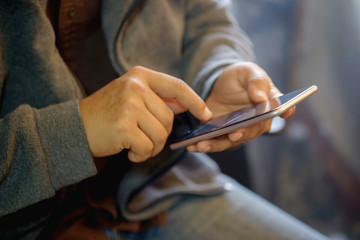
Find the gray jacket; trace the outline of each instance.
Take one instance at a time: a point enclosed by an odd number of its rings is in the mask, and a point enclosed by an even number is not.
[[[53,198],[59,189],[79,182],[96,174],[96,169],[87,142],[79,110],[79,101],[84,95],[81,87],[64,62],[56,49],[54,31],[46,15],[46,0],[1,0],[0,5],[0,173],[0,216],[5,217],[29,206]],[[113,67],[119,75],[123,74],[135,65],[140,65],[184,79],[201,97],[206,98],[214,82],[224,67],[235,62],[251,59],[250,45],[232,18],[229,9],[229,0],[164,0],[148,1],[140,8],[142,0],[102,0],[102,25],[106,38],[108,50]],[[145,213],[133,214],[126,213],[126,206],[130,201],[129,197],[134,188],[148,184],[149,180],[171,166],[181,154],[167,151],[143,164],[132,167],[120,185],[119,190],[119,205],[125,217],[131,220],[137,220],[149,217],[169,205],[164,204],[156,210]],[[208,169],[216,179],[219,172],[210,160],[200,155],[187,155],[188,161],[182,161],[177,167],[185,171],[192,171],[185,163],[193,164],[193,169]],[[167,189],[161,196],[165,196],[188,191],[203,192],[214,188],[212,177],[207,188],[200,185],[186,186],[176,190]],[[146,209],[146,203],[139,198],[134,211]],[[145,189],[142,194],[147,197]]]

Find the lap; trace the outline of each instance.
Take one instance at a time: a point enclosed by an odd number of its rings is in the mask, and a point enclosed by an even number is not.
[[[156,240],[169,239],[175,240],[186,239],[188,240],[195,239],[199,240],[204,239],[210,240],[214,239],[235,239],[258,240],[262,239],[273,240],[292,239],[319,240],[327,238],[317,232],[278,208],[229,178],[232,184],[232,189],[222,194],[210,197],[190,196],[185,197],[169,210],[169,225],[162,227],[154,227],[139,234],[129,233],[120,233],[120,239],[158,239]]]

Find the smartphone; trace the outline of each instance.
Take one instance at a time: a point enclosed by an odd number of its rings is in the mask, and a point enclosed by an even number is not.
[[[170,149],[174,150],[205,140],[217,137],[231,132],[238,129],[247,127],[280,115],[285,112],[290,108],[316,92],[318,88],[316,85],[312,85],[312,86],[293,91],[267,101],[255,104],[227,114],[214,118],[207,122],[201,123],[188,112],[175,116],[173,130],[169,137],[168,141]]]

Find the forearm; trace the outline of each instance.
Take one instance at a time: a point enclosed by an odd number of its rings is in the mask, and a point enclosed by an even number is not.
[[[90,151],[88,147],[79,112],[77,99],[75,100],[39,109],[34,109],[27,105],[23,105],[0,120],[0,150],[1,156],[0,169],[0,216],[11,213],[40,201],[54,196],[56,191],[62,187],[76,183],[97,173]]]

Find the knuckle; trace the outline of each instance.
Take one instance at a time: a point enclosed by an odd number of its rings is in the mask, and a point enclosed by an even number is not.
[[[224,144],[219,144],[217,145],[212,145],[209,152],[220,152],[226,150],[228,147]]]
[[[176,89],[184,90],[188,88],[188,86],[183,80],[176,78],[174,78],[173,81],[173,83]]]
[[[141,74],[149,69],[146,68],[138,65],[136,66],[134,66],[129,72],[136,75],[139,74]]]
[[[270,82],[270,78],[268,76],[261,74],[263,73],[256,72],[254,73],[253,74],[253,75],[250,80],[251,82],[252,83],[256,85],[261,85],[266,84],[267,86]]]
[[[136,97],[132,96],[130,96],[124,103],[123,111],[125,116],[132,116],[134,112],[140,111],[141,107]]]
[[[152,153],[154,149],[154,144],[152,143],[148,143],[150,144],[144,144],[143,147],[141,155],[144,157],[142,158],[149,159],[147,158],[151,157]]]
[[[170,132],[172,129],[173,124],[174,120],[174,115],[172,111],[169,111],[169,115],[168,113],[164,120],[164,126],[168,133],[170,133]]]
[[[130,123],[129,125],[126,121],[118,121],[117,127],[116,128],[114,132],[115,135],[120,137],[124,139],[130,139],[132,134],[132,130],[131,132],[132,127]]]
[[[162,148],[164,145],[167,139],[167,133],[165,132],[160,134],[159,134],[155,140],[154,138],[154,144],[155,148]]]
[[[139,94],[143,94],[146,90],[145,86],[141,81],[140,79],[133,77],[129,77],[124,84],[124,90],[129,92],[131,94],[135,93]]]

